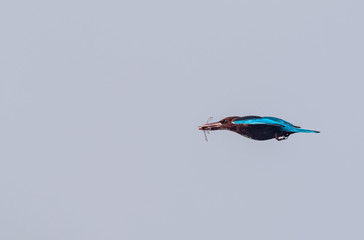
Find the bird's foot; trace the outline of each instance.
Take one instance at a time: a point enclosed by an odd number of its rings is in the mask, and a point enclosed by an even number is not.
[[[275,132],[275,137],[277,141],[281,141],[286,139],[289,137],[285,136],[278,136],[277,132],[276,134]]]

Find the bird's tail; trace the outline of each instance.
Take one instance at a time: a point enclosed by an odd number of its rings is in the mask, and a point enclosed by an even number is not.
[[[299,128],[293,128],[295,129],[290,129],[291,132],[296,133],[300,132],[309,133],[320,133],[320,132],[315,130],[311,130]]]

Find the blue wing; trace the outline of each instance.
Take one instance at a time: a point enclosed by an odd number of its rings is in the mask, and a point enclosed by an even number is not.
[[[278,118],[272,117],[262,117],[265,119],[269,119],[273,121],[278,122],[284,125],[296,127],[298,126],[295,126],[292,124],[284,120]]]
[[[233,124],[238,124],[255,125],[259,125],[263,124],[266,125],[270,125],[280,127],[283,131],[292,132],[318,132],[312,130],[302,129],[284,120],[278,118],[272,117],[259,117],[255,118],[248,118],[250,119],[239,118],[234,121],[233,120]]]

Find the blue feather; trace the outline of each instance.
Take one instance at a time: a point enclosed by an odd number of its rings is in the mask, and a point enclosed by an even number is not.
[[[293,126],[293,125],[283,120],[277,118],[269,117],[263,117],[259,118],[245,119],[240,120],[238,119],[233,122],[233,124],[248,124],[252,125],[261,124],[275,125],[284,126]]]
[[[270,119],[277,122],[281,122],[280,123],[292,126],[294,126],[294,125],[284,120],[278,118],[272,117],[264,117],[262,118]]]

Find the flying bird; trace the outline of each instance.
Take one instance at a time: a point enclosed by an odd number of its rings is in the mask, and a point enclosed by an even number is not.
[[[202,131],[206,132],[218,130],[227,130],[232,131],[249,138],[256,140],[268,140],[274,138],[279,141],[287,139],[289,135],[300,132],[305,133],[319,133],[319,131],[303,129],[288,122],[284,120],[278,118],[272,117],[248,116],[243,117],[235,116],[227,117],[217,122],[211,123],[207,123],[198,127]],[[205,133],[205,137],[207,141],[207,139]]]

